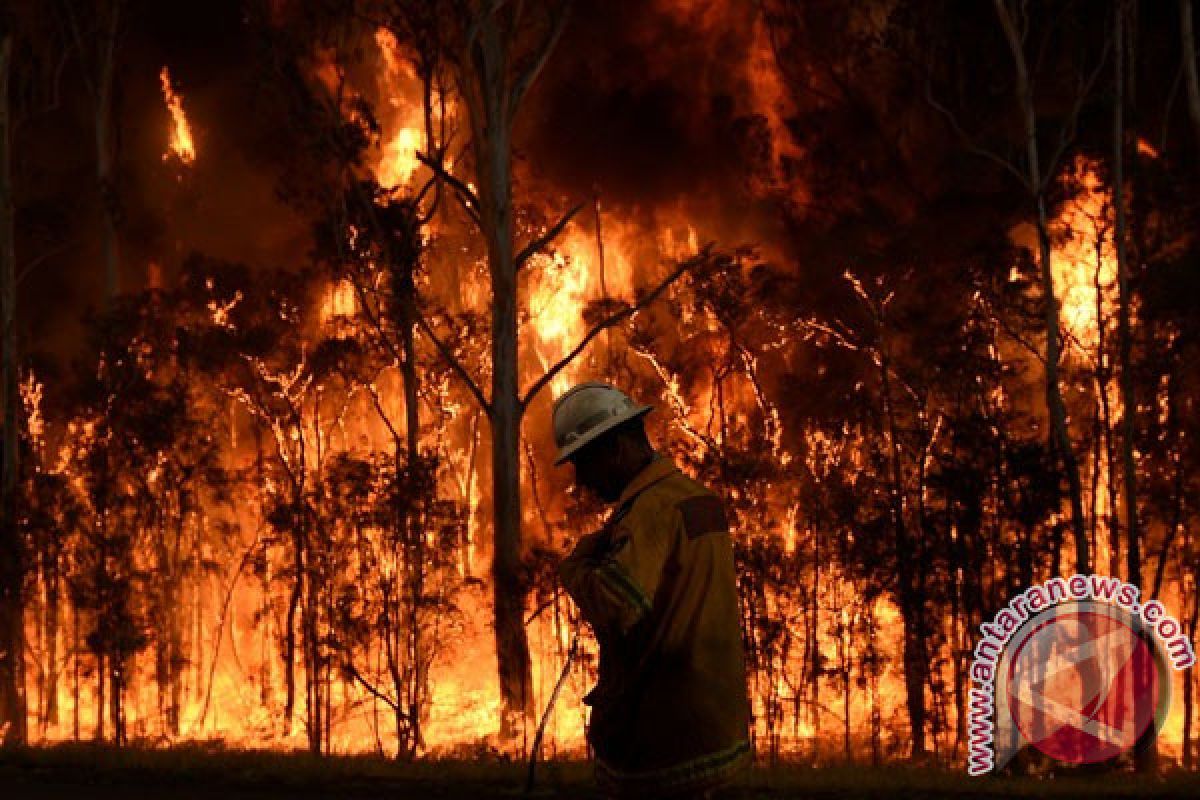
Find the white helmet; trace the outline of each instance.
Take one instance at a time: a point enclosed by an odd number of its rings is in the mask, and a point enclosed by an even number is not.
[[[599,382],[585,382],[570,389],[556,399],[553,408],[553,422],[555,441],[559,451],[554,464],[559,465],[587,443],[624,422],[641,416],[652,410],[652,406],[638,406],[623,392],[605,383]]]

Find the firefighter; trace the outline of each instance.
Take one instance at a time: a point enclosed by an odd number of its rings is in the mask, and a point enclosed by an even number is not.
[[[555,464],[573,463],[576,483],[616,506],[601,529],[582,538],[558,569],[562,583],[595,633],[600,649],[598,683],[583,700],[592,707],[588,738],[595,754],[596,778],[602,790],[612,797],[701,798],[726,785],[751,760],[748,738],[749,708],[732,542],[722,504],[715,494],[679,470],[669,457],[652,449],[642,419],[653,407],[636,404],[621,391],[604,383],[587,382],[568,390],[554,402],[553,424],[558,454]]]

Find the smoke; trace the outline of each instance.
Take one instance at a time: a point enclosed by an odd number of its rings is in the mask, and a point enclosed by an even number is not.
[[[788,152],[785,122],[786,109],[766,36],[752,3],[618,0],[576,4],[567,30],[519,119],[518,156],[528,174],[551,184],[559,192],[581,196],[600,195],[604,202],[639,209],[680,208],[715,235],[762,238],[773,200],[781,194],[781,164]]]
[[[772,82],[772,55],[753,4],[680,0],[577,1],[566,31],[526,102],[518,121],[516,162],[520,201],[551,207],[550,196],[585,201],[597,195],[603,207],[654,232],[695,225],[700,241],[715,239],[726,245],[785,240],[777,225],[780,196],[791,191],[780,178],[788,151],[784,95]],[[151,273],[169,286],[185,256],[195,251],[221,259],[274,267],[302,264],[310,246],[310,219],[280,189],[302,158],[289,162],[287,154],[304,148],[285,113],[264,100],[263,43],[236,0],[149,9],[127,21],[120,34],[117,91],[122,288],[134,291],[146,286]],[[79,63],[73,61],[64,78],[64,107],[27,125],[26,163],[51,165],[18,177],[44,208],[71,209],[56,227],[71,230],[66,243],[26,285],[20,325],[34,349],[73,357],[85,346],[80,320],[103,304],[99,191],[95,185],[90,108]],[[170,122],[158,78],[167,65],[197,139],[193,164],[163,164]],[[46,245],[27,239],[20,248],[32,257]]]
[[[117,42],[113,108],[117,143],[116,183],[121,289],[135,292],[148,286],[152,272],[169,285],[187,254],[197,251],[228,260],[276,266],[300,263],[309,248],[309,223],[279,195],[282,164],[264,155],[295,150],[294,134],[263,100],[261,39],[244,21],[244,3],[234,0],[149,6],[123,17]],[[19,224],[17,246],[19,263],[39,263],[22,284],[18,307],[18,325],[28,353],[71,360],[88,347],[83,319],[105,305],[100,193],[95,175],[94,102],[86,88],[95,68],[77,57],[68,60],[57,84],[58,104],[28,110],[14,143],[19,157],[15,172]],[[164,162],[171,126],[159,76],[166,65],[195,135],[197,151],[194,163]],[[95,22],[85,14],[80,22],[86,33]],[[51,47],[53,40],[37,42],[38,47]]]

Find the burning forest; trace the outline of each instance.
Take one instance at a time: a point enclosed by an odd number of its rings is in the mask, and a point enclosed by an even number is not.
[[[0,16],[0,285],[4,407],[0,549],[0,735],[9,745],[43,748],[76,741],[149,749],[190,745],[400,759],[582,760],[590,755],[588,695],[603,667],[597,634],[559,578],[558,565],[611,511],[556,462],[555,400],[585,381],[603,381],[654,407],[644,423],[655,449],[720,498],[733,546],[754,759],[759,766],[914,763],[961,770],[972,757],[976,643],[1013,596],[1058,577],[1111,575],[1171,612],[1177,641],[1195,642],[1198,619],[1200,248],[1194,222],[1200,194],[1200,93],[1191,0],[1075,2],[839,2],[242,0],[183,3],[15,1]],[[1162,673],[1164,706],[1138,748],[1109,763],[1132,769],[1195,769],[1200,748],[1193,670]],[[1047,770],[1024,751],[1009,769]]]

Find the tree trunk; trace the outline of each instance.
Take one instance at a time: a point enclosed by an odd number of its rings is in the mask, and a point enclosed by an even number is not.
[[[82,651],[82,644],[80,632],[79,608],[73,608],[71,613],[72,623],[72,698],[73,702],[72,711],[72,735],[73,741],[78,742],[81,736],[80,702],[81,676],[82,671],[80,659]]]
[[[1114,239],[1118,278],[1118,356],[1119,383],[1122,401],[1122,470],[1127,549],[1127,582],[1142,587],[1141,543],[1139,527],[1136,464],[1134,456],[1136,403],[1132,370],[1131,296],[1129,260],[1126,247],[1127,227],[1125,184],[1125,54],[1126,50],[1125,31],[1126,13],[1125,0],[1114,0],[1114,37],[1115,51],[1113,129],[1113,166],[1112,189],[1115,212]],[[1157,736],[1154,726],[1150,726],[1140,747],[1135,750],[1134,761],[1138,772],[1151,772],[1157,760]]]
[[[1198,76],[1193,21],[1192,0],[1179,0],[1181,45],[1189,114],[1198,145],[1200,145],[1200,76]]]
[[[880,374],[883,409],[889,451],[891,507],[895,534],[899,603],[904,629],[902,659],[911,738],[910,756],[916,760],[926,754],[925,726],[927,715],[924,695],[928,666],[925,652],[924,599],[913,557],[915,544],[908,528],[905,512],[903,474],[898,439],[898,428],[891,389],[890,361],[884,341],[880,354]]]
[[[298,534],[294,534],[293,538],[295,574],[287,608],[284,635],[284,667],[285,689],[284,724],[285,735],[291,735],[296,693],[295,670],[296,640],[296,617],[302,593],[304,567],[301,554],[301,542]]]
[[[1067,414],[1061,390],[1059,375],[1059,361],[1061,357],[1061,337],[1059,327],[1059,302],[1055,293],[1048,219],[1046,214],[1044,193],[1040,192],[1037,197],[1037,220],[1046,334],[1045,376],[1045,396],[1051,424],[1050,442],[1067,480],[1071,513],[1071,525],[1075,544],[1076,572],[1089,571],[1091,562],[1082,497],[1082,483],[1078,461],[1074,451],[1067,420]],[[1031,147],[1036,153],[1036,144]]]
[[[492,289],[492,392],[491,403],[494,539],[493,560],[494,626],[500,691],[505,710],[501,732],[513,734],[512,724],[531,713],[531,665],[524,623],[525,589],[520,573],[522,544],[519,445],[522,410],[518,394],[518,348],[517,291],[511,175],[511,129],[510,100],[506,77],[508,53],[495,13],[484,12],[477,37],[469,56],[473,72],[466,80],[479,199],[481,228],[486,241]]]
[[[113,742],[118,747],[123,747],[126,742],[125,724],[123,706],[124,675],[126,656],[119,648],[111,657],[111,664],[110,677],[111,685],[110,690],[111,718],[113,726]]]
[[[167,734],[174,737],[179,735],[179,688],[178,666],[182,661],[179,626],[177,610],[179,606],[177,575],[167,531],[167,505],[164,498],[160,498],[159,503],[162,510],[157,519],[156,555],[158,576],[161,581],[157,612],[159,631],[155,639],[155,676],[157,687],[159,713]],[[182,521],[176,535],[182,536]]]
[[[502,287],[495,295],[493,330],[493,385],[491,422],[493,435],[493,496],[495,533],[493,563],[493,584],[495,608],[495,632],[500,686],[506,711],[523,715],[531,711],[531,666],[524,623],[525,589],[521,576],[521,508],[519,454],[521,414],[517,394],[517,327],[515,274],[493,278]]]
[[[14,204],[11,165],[12,126],[9,87],[13,36],[6,31],[0,43],[0,325],[2,337],[2,386],[4,411],[3,448],[0,482],[0,740],[5,744],[24,744],[27,738],[23,670],[24,639],[23,602],[24,555],[16,519],[20,397],[18,391],[18,361],[15,320],[16,286]]]
[[[169,642],[168,654],[169,662],[169,684],[168,715],[169,731],[172,736],[178,737],[181,731],[181,724],[183,704],[183,672],[185,663],[184,638],[179,613],[182,603],[182,595],[179,576],[177,572],[171,576],[171,603],[166,610]],[[179,524],[182,528],[182,517]]]
[[[116,140],[113,116],[113,89],[115,66],[115,53],[120,13],[120,1],[114,0],[109,10],[108,18],[100,21],[105,27],[99,47],[99,60],[96,90],[95,127],[96,169],[102,209],[103,229],[103,248],[105,271],[105,302],[110,306],[119,290],[118,201],[114,178],[116,155]]]
[[[1023,121],[1026,152],[1027,186],[1035,203],[1040,268],[1042,283],[1046,337],[1045,370],[1045,395],[1050,424],[1050,441],[1067,479],[1076,556],[1075,571],[1084,573],[1090,569],[1090,551],[1084,516],[1081,478],[1069,431],[1065,406],[1059,382],[1058,366],[1061,350],[1059,323],[1059,304],[1055,291],[1044,179],[1037,139],[1037,123],[1031,84],[1022,41],[1005,0],[994,0],[994,5],[1013,58],[1018,102]]]
[[[1134,457],[1135,416],[1138,411],[1138,399],[1134,394],[1133,355],[1133,332],[1130,320],[1129,258],[1126,249],[1127,226],[1124,193],[1124,48],[1124,0],[1117,0],[1116,23],[1116,98],[1112,115],[1112,196],[1116,209],[1116,228],[1114,232],[1117,260],[1117,291],[1118,295],[1117,330],[1121,379],[1121,464],[1124,482],[1124,507],[1128,545],[1128,582],[1141,587],[1141,539],[1138,521],[1138,473]]]
[[[1194,765],[1193,747],[1195,707],[1194,696],[1196,679],[1195,670],[1187,670],[1182,677],[1184,684],[1184,720],[1182,748],[1183,752],[1183,765],[1185,769],[1191,769]],[[1200,587],[1193,585],[1191,596],[1191,610],[1186,625],[1188,640],[1194,642],[1196,638],[1198,623],[1200,619]]]
[[[60,624],[60,584],[58,547],[56,543],[47,545],[45,578],[46,584],[46,599],[43,614],[43,635],[46,651],[45,660],[47,665],[46,678],[43,685],[41,725],[43,735],[49,725],[57,725],[59,721],[59,700],[58,696],[59,676],[59,651],[58,644]]]
[[[397,591],[406,599],[407,609],[397,609],[396,626],[405,620],[406,668],[402,671],[397,668],[393,657],[391,673],[396,702],[393,708],[397,741],[397,758],[411,759],[423,745],[421,713],[427,685],[423,661],[425,648],[420,615],[424,592],[424,572],[426,568],[423,512],[427,500],[422,493],[420,510],[410,509],[404,512],[400,520],[400,540],[403,544],[405,585]],[[419,470],[426,470],[420,451],[420,376],[417,369],[416,322],[419,311],[415,304],[415,288],[413,276],[419,264],[415,260],[392,264],[394,314],[398,323],[403,360],[400,366],[405,400],[405,448],[402,455],[400,442],[395,441],[394,462],[399,471],[402,456],[407,466],[411,487],[414,479],[422,486],[426,486],[424,476],[417,477]],[[393,636],[392,630],[386,630],[385,636]]]
[[[1132,368],[1132,348],[1130,268],[1126,246],[1127,236],[1127,220],[1125,198],[1125,138],[1124,123],[1125,83],[1124,0],[1116,0],[1115,94],[1113,127],[1113,196],[1115,208],[1115,228],[1114,235],[1118,272],[1118,333],[1120,388],[1122,400],[1122,464],[1127,550],[1127,581],[1138,586],[1142,586],[1141,544],[1138,514],[1135,452],[1136,414],[1137,409]]]
[[[95,741],[102,744],[105,739],[105,723],[107,711],[106,695],[107,679],[107,661],[102,651],[96,654],[96,681],[97,693],[95,705],[96,710],[95,733]]]

